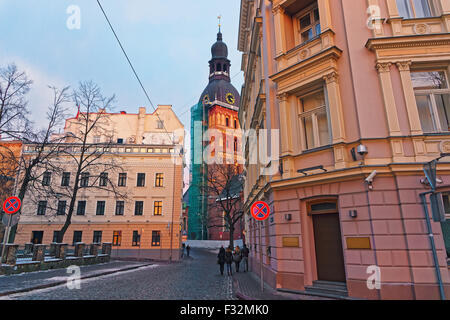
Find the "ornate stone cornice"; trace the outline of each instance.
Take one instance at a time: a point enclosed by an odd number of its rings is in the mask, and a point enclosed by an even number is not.
[[[387,62],[385,63],[377,63],[376,65],[376,69],[377,69],[379,73],[385,73],[390,72],[390,68],[392,64],[393,63]]]
[[[379,38],[373,38],[368,40],[366,44],[366,48],[374,51],[382,49],[394,49],[399,48],[420,47],[446,46],[450,45],[450,34],[446,33],[447,34],[434,34],[410,36],[402,36]]]

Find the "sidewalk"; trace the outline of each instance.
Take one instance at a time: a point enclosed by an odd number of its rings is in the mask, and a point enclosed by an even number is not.
[[[63,269],[58,269],[25,273],[8,276],[0,276],[0,297],[12,294],[21,293],[56,286],[67,283],[67,277],[70,276],[65,268]],[[81,273],[81,279],[92,278],[124,271],[136,269],[142,267],[151,265],[153,263],[148,263],[124,261],[112,261],[107,263],[80,267]]]
[[[233,285],[235,290],[235,294],[238,299],[243,300],[333,300],[331,299],[308,295],[286,293],[277,291],[265,284],[264,288],[264,292],[261,292],[260,280],[257,275],[252,272],[238,272],[240,273],[233,272]]]

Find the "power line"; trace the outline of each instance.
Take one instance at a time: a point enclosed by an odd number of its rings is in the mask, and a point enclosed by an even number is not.
[[[116,39],[132,70],[144,93],[155,113],[159,120],[162,124],[164,129],[167,134],[173,145],[175,145],[175,143],[164,124],[164,123],[159,116],[153,103],[150,98],[148,93],[144,86],[133,65],[120,40],[113,27],[108,17],[99,0],[97,0],[97,2],[108,24]]]

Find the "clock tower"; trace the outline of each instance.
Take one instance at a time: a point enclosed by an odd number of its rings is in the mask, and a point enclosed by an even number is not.
[[[189,218],[188,235],[189,239],[206,240],[228,240],[227,231],[221,228],[206,228],[211,215],[222,214],[208,211],[208,196],[204,188],[207,165],[194,160],[203,159],[202,155],[206,144],[202,143],[204,132],[210,129],[217,129],[222,135],[219,142],[222,150],[223,158],[233,159],[234,163],[240,155],[238,151],[241,147],[241,135],[238,117],[240,98],[239,93],[231,83],[231,63],[228,57],[228,50],[219,27],[219,31],[217,35],[217,40],[211,47],[212,58],[209,62],[209,82],[200,97],[198,104],[191,108],[191,172],[189,194]],[[239,238],[241,229],[236,227],[235,237]],[[200,124],[201,130],[195,130],[195,123]],[[213,156],[218,157],[215,150]],[[232,137],[228,134],[233,131]]]

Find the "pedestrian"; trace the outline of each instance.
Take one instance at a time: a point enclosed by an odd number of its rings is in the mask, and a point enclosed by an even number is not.
[[[249,250],[245,243],[242,249],[242,258],[244,270],[244,272],[247,272],[248,270],[248,262]]]
[[[189,244],[186,246],[187,257],[191,256],[190,255],[190,250],[191,248]]]
[[[233,256],[231,247],[228,247],[225,252],[225,260],[227,267],[227,272],[228,276],[232,276],[232,268]]]
[[[237,272],[239,272],[239,268],[241,260],[242,260],[242,256],[241,251],[239,247],[240,246],[236,246],[235,250],[233,254],[233,259],[235,263],[236,271]]]
[[[185,247],[186,247],[185,243],[182,243],[182,250],[181,257],[183,258],[184,257]]]
[[[225,258],[226,253],[224,248],[222,245],[221,247],[218,254],[218,263],[220,267],[220,272],[223,277],[224,270]]]

